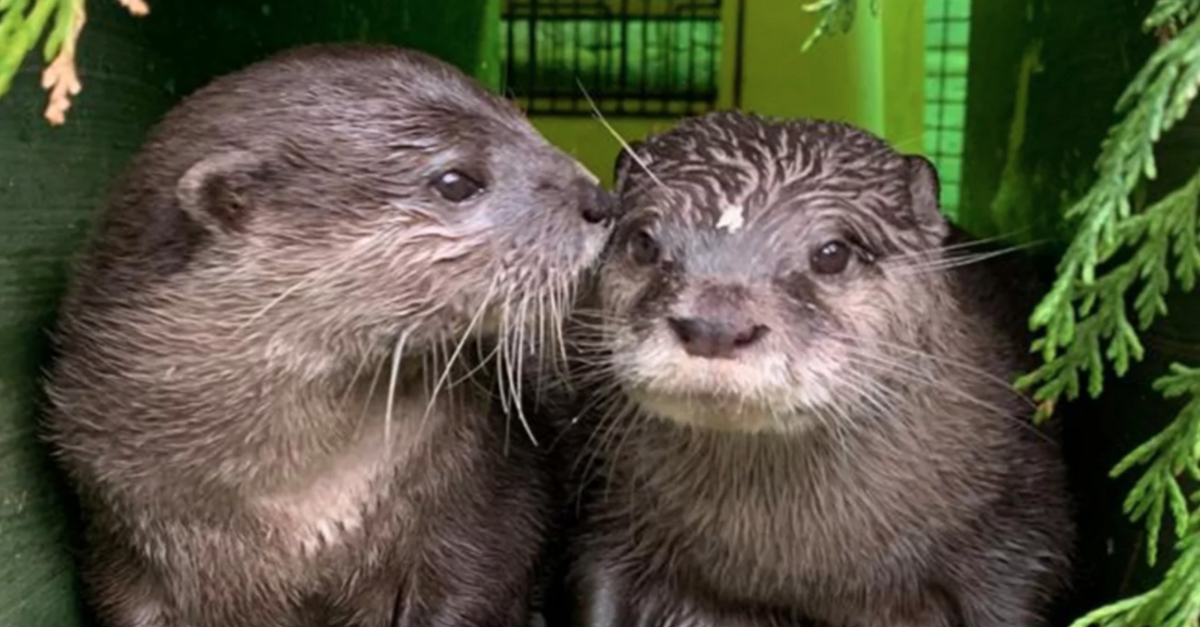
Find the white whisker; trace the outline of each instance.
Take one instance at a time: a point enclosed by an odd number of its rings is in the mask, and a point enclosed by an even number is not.
[[[647,163],[638,155],[634,151],[628,143],[607,121],[601,113],[599,109],[584,87],[581,81],[577,78],[577,83],[593,111],[596,117],[606,129],[620,144],[626,152],[656,184],[661,187],[666,188],[662,181],[651,171]]]
[[[395,397],[399,378],[399,373],[404,347],[409,335],[408,330],[398,337],[393,353],[391,363],[391,376],[386,403],[384,429],[385,448],[390,456],[392,446],[391,427],[393,419]]]

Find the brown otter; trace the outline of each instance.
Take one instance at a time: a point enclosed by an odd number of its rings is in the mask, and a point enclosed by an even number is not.
[[[936,170],[924,158],[898,154],[877,137],[847,124],[806,120],[782,121],[722,111],[692,119],[647,140],[617,162],[619,219],[596,278],[595,319],[580,326],[580,363],[600,380],[586,380],[580,447],[572,456],[588,481],[571,545],[568,584],[574,604],[564,622],[597,626],[776,626],[810,624],[843,627],[1006,627],[1042,624],[1048,602],[1065,585],[1074,533],[1058,446],[1027,422],[1032,406],[1006,383],[1024,367],[1019,313],[983,265],[966,265],[939,208]]]
[[[131,164],[77,266],[55,331],[57,355],[48,378],[48,435],[88,514],[83,568],[90,601],[105,626],[124,627],[362,625],[524,625],[548,508],[538,465],[493,400],[488,356],[518,357],[545,344],[578,275],[598,255],[609,232],[611,198],[579,164],[547,143],[515,108],[443,62],[419,53],[386,47],[337,45],[295,49],[210,83],[167,115]]]

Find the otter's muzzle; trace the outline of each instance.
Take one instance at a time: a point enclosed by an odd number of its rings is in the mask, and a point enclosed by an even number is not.
[[[603,223],[610,220],[615,216],[616,204],[615,196],[596,184],[581,178],[573,183],[579,195],[579,203],[584,221],[595,224]]]

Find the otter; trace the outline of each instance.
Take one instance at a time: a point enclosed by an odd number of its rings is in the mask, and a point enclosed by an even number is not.
[[[558,624],[671,626],[990,627],[1040,625],[1068,584],[1074,531],[1063,463],[1053,433],[1034,428],[1031,403],[1008,384],[1027,362],[1019,334],[1023,315],[995,266],[965,263],[963,236],[940,213],[938,175],[929,160],[896,152],[879,137],[850,124],[722,111],[691,118],[622,152],[616,164],[618,219],[574,331],[578,414],[563,434],[578,484],[562,602],[551,612]]]
[[[102,623],[110,627],[513,626],[526,623],[549,514],[548,483],[532,445],[510,424],[518,377],[504,370],[549,346],[578,277],[600,253],[611,226],[612,198],[593,175],[538,134],[517,108],[443,61],[409,49],[336,43],[289,50],[215,80],[180,103],[160,121],[122,176],[74,268],[53,334],[55,353],[47,377],[46,436],[76,493],[86,518],[81,565],[88,602]]]

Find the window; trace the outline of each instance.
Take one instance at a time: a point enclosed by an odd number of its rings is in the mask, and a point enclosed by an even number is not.
[[[588,115],[592,113],[585,91],[604,115],[677,116],[701,113],[716,106],[722,47],[721,0],[504,0],[501,50],[505,60],[504,89],[531,114]]]

